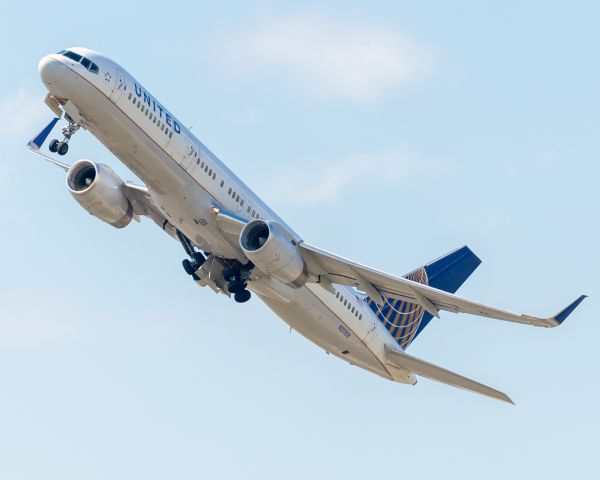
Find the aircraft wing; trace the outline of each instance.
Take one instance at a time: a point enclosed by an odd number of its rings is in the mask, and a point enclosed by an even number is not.
[[[443,310],[458,313],[465,313],[519,323],[543,327],[555,327],[561,324],[567,317],[586,297],[584,294],[554,316],[545,318],[513,313],[466,299],[456,295],[403,278],[396,277],[362,265],[327,252],[305,243],[300,243],[299,248],[311,274],[320,281],[342,284],[353,285],[365,292],[375,301],[384,303],[382,295],[391,297],[421,305],[426,311],[439,318],[439,310]]]
[[[165,218],[153,201],[148,189],[145,185],[140,185],[127,181],[122,184],[123,191],[132,206],[135,220],[140,220],[136,217],[142,215],[148,217],[155,221],[162,229],[164,226]],[[30,152],[40,157],[68,173],[71,165],[59,161],[42,153],[41,148],[43,144],[60,119],[56,117],[51,120],[49,124],[26,145]]]
[[[148,188],[144,185],[140,185],[127,181],[122,184],[123,191],[132,206],[134,214],[146,216],[152,219],[162,228],[166,219],[154,202],[149,192]]]
[[[514,402],[504,393],[455,373],[422,360],[418,358],[404,353],[397,350],[393,350],[386,347],[385,354],[386,361],[392,365],[406,370],[420,376],[449,385],[477,393],[509,403],[514,404]]]

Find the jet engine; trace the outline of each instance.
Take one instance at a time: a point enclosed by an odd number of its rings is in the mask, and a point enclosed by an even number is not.
[[[293,239],[277,222],[268,222],[260,219],[252,221],[245,226],[240,234],[240,246],[245,254],[258,269],[291,286],[297,288],[305,284],[308,274],[307,268]]]
[[[67,185],[71,194],[80,205],[92,215],[117,228],[123,228],[131,222],[133,215],[133,209],[122,189],[123,181],[108,165],[98,164],[86,159],[78,161],[71,166],[67,174]]]

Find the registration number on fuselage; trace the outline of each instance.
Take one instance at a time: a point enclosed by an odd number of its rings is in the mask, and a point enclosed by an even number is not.
[[[351,335],[350,331],[343,325],[339,325],[338,328],[338,329],[342,335],[346,338],[349,338]]]

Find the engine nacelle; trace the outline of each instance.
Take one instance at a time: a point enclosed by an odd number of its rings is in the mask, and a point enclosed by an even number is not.
[[[98,164],[86,159],[78,161],[71,166],[67,174],[67,185],[71,194],[80,205],[92,215],[117,228],[123,228],[131,222],[133,215],[133,209],[122,189],[123,180],[108,166],[103,164]]]
[[[240,245],[245,254],[260,270],[289,285],[296,288],[300,287],[306,283],[308,272],[305,264],[296,245],[292,241],[291,237],[278,223],[261,220],[254,220],[247,224],[240,233]]]

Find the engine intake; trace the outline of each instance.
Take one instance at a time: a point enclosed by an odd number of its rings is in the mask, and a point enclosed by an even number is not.
[[[309,273],[297,247],[292,241],[291,237],[278,223],[261,220],[254,220],[246,225],[240,234],[240,245],[245,254],[260,270],[293,287],[298,288],[305,284]]]
[[[71,166],[67,174],[67,185],[71,194],[75,199],[88,213],[117,228],[123,228],[131,222],[133,215],[133,209],[122,189],[123,181],[109,166],[102,164],[97,164],[89,160],[79,160]]]

